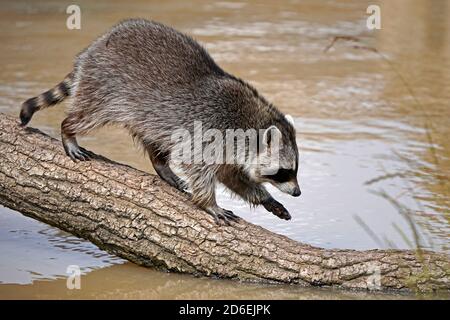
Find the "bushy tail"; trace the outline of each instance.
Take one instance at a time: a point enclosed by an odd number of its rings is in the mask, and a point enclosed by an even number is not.
[[[52,106],[64,100],[66,97],[71,95],[71,91],[73,80],[73,73],[69,73],[62,82],[57,85],[51,89],[43,93],[36,97],[31,98],[25,101],[22,105],[20,113],[20,119],[23,126],[29,123],[33,115],[36,111],[41,110],[47,107]]]

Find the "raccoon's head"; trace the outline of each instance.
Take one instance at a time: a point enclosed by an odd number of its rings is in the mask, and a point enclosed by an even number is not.
[[[262,135],[262,146],[259,150],[256,161],[247,172],[254,181],[262,183],[267,182],[271,184],[283,192],[296,197],[300,196],[301,192],[297,181],[298,163],[298,150],[295,137],[294,121],[292,117],[288,115],[285,118],[265,130]]]

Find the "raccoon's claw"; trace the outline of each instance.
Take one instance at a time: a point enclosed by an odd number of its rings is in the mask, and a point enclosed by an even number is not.
[[[205,211],[210,214],[214,218],[216,223],[221,226],[221,222],[222,220],[225,225],[230,225],[230,221],[234,221],[234,222],[238,221],[241,218],[237,216],[231,211],[218,207],[209,207],[211,208],[206,208]]]
[[[158,175],[167,183],[171,186],[184,193],[187,193],[187,185],[183,180],[173,173],[173,172],[170,167],[164,164],[157,163],[153,162],[153,165]]]
[[[228,210],[224,209],[225,215],[225,216],[233,221],[237,221],[241,219],[240,217],[236,215],[230,210]]]
[[[171,185],[180,191],[184,193],[187,193],[187,185],[184,181],[177,177],[175,177],[171,182],[167,182]]]
[[[272,213],[281,219],[287,220],[291,220],[291,216],[285,207],[280,203],[271,197],[270,199],[269,199],[262,203],[266,210]]]
[[[94,158],[95,154],[81,147],[75,148],[70,147],[66,149],[66,153],[72,160],[76,162],[79,161],[88,161]]]

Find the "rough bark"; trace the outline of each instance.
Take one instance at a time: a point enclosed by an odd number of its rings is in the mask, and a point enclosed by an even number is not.
[[[94,161],[74,163],[65,154],[60,142],[35,129],[20,127],[16,119],[0,114],[0,204],[88,240],[109,252],[141,265],[155,267],[161,269],[198,275],[254,281],[285,283],[309,286],[330,286],[350,288],[383,290],[388,289],[429,291],[442,290],[449,293],[450,286],[449,257],[444,254],[425,251],[419,252],[404,250],[372,250],[366,251],[321,249],[297,242],[242,220],[229,226],[217,226],[209,215],[193,206],[185,196],[161,181],[158,177],[103,158]],[[376,286],[378,270],[380,274],[380,287]]]

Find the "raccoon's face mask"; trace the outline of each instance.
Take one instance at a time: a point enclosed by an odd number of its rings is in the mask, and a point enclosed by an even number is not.
[[[275,174],[269,175],[265,175],[264,178],[265,181],[270,183],[283,192],[291,195],[297,197],[301,195],[301,191],[296,177],[296,173],[293,169],[288,169],[280,168]]]
[[[295,141],[290,141],[284,138],[279,130],[275,125],[266,130],[266,132],[263,137],[263,142],[266,147],[258,156],[258,163],[252,172],[252,178],[260,183],[267,182],[271,184],[283,192],[296,197],[300,196],[301,192],[297,181],[298,161],[298,150]]]

